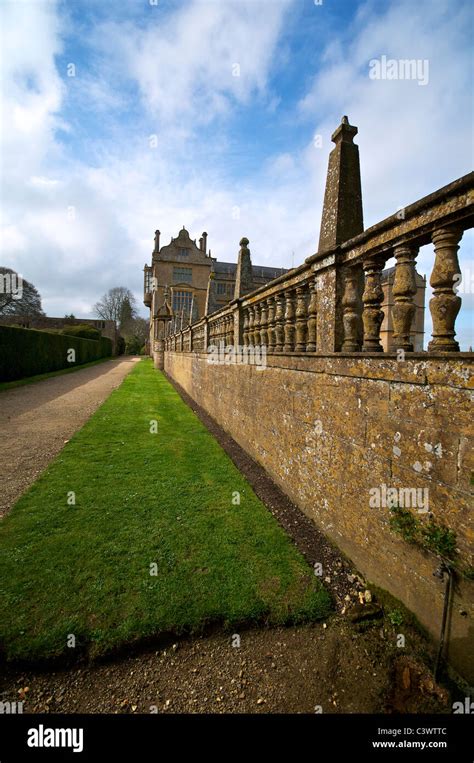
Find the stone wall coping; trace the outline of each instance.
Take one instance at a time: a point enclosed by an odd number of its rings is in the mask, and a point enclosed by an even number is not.
[[[474,353],[461,353],[455,356],[445,353],[437,355],[414,353],[402,363],[396,360],[396,356],[377,353],[343,353],[325,354],[292,352],[294,353],[273,353],[266,356],[267,368],[297,371],[314,374],[328,374],[334,377],[363,378],[387,384],[407,383],[417,387],[442,386],[465,391],[474,391]],[[203,350],[184,351],[168,350],[169,355],[198,357],[205,362],[209,354]],[[230,363],[227,365],[239,367],[241,364]],[[255,372],[264,373],[263,369]]]

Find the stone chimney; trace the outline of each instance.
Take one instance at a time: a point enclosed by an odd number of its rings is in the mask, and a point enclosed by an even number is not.
[[[236,274],[234,294],[234,300],[254,290],[252,266],[250,251],[248,247],[249,240],[245,237],[240,240],[240,247]]]
[[[160,232],[161,231],[157,230],[155,232],[155,239],[154,252],[157,253],[159,252],[160,246]]]
[[[203,252],[206,254],[207,250],[207,236],[208,236],[207,232],[203,232],[200,241],[202,241],[202,245],[201,247]]]
[[[329,157],[323,209],[321,223],[318,251],[322,252],[333,248],[363,231],[363,217],[359,155],[358,146],[353,143],[353,139],[358,132],[358,128],[349,124],[347,116],[344,116],[340,124],[331,137],[335,145]]]

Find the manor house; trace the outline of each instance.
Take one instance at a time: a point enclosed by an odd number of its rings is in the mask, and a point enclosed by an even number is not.
[[[144,304],[151,308],[153,296],[158,307],[164,305],[164,292],[167,287],[171,294],[170,305],[174,316],[184,316],[184,325],[201,317],[218,309],[234,298],[237,263],[222,262],[211,256],[211,251],[207,249],[207,233],[203,232],[197,247],[196,239],[192,240],[187,230],[183,227],[176,238],[171,238],[170,244],[160,247],[160,230],[155,231],[155,242],[151,265],[144,268]],[[278,268],[253,265],[252,270],[252,288],[265,285],[275,278],[287,272],[284,268]]]

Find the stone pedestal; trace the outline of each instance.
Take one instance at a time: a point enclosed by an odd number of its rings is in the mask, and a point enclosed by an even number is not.
[[[164,370],[164,342],[161,340],[155,340],[153,347],[153,354],[154,368],[158,370]]]

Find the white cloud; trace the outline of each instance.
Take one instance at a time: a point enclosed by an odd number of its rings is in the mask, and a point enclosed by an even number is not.
[[[2,87],[2,166],[4,176],[17,182],[21,183],[31,167],[38,166],[46,152],[56,150],[53,134],[58,123],[57,114],[61,106],[62,84],[55,67],[54,58],[61,50],[60,25],[54,2],[34,3],[21,3],[5,2],[0,7],[0,19],[3,27],[1,61]]]
[[[145,28],[126,23],[106,23],[97,29],[96,36],[97,41],[108,40],[107,64],[136,82],[145,109],[165,127],[174,126],[181,120],[189,120],[190,130],[198,124],[208,123],[219,115],[229,114],[234,102],[247,103],[251,95],[265,96],[266,85],[285,11],[292,0],[275,0],[271,3],[252,0],[232,0],[225,2],[206,2],[196,0],[185,4],[165,20],[152,6],[149,13],[150,18]]]

